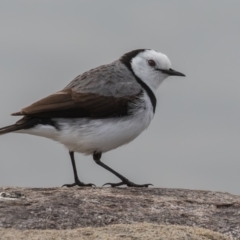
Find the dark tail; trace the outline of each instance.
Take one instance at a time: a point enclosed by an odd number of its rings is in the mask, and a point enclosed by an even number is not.
[[[22,129],[22,127],[23,126],[14,124],[12,125],[1,128],[0,129],[0,135],[1,135],[12,132]]]
[[[0,129],[0,135],[2,135],[8,133],[13,132],[24,129],[28,129],[33,127],[39,124],[46,125],[50,125],[56,128],[57,129],[59,129],[59,127],[57,123],[53,120],[49,118],[44,118],[32,117],[24,116],[24,117],[17,121],[15,124],[11,125],[1,128]]]
[[[11,125],[1,128],[0,129],[0,135],[1,135],[12,132],[20,130],[26,128],[26,125],[30,125],[28,124],[31,123],[31,118],[27,117],[24,117],[22,118],[15,123],[16,124]]]

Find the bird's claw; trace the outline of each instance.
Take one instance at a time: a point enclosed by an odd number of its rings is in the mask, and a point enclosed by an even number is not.
[[[109,185],[112,187],[116,187],[124,185],[127,185],[129,187],[144,187],[153,186],[153,184],[136,184],[132,182],[128,181],[121,181],[123,182],[115,183],[105,183],[102,187]]]
[[[83,187],[96,187],[96,185],[91,183],[87,184],[84,183],[80,181],[76,181],[75,183],[71,184],[65,184],[61,187],[72,187],[76,186]]]

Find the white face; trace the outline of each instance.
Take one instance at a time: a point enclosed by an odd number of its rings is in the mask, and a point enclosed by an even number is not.
[[[157,52],[153,50],[146,50],[142,52],[141,52],[136,56],[132,59],[131,64],[133,70],[136,75],[137,76],[149,86],[154,91],[156,90],[163,81],[165,79],[169,76],[169,75],[160,71],[161,70],[169,70],[171,67],[171,63],[167,56],[159,52]]]

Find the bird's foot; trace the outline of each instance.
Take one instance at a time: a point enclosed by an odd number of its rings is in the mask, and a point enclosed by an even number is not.
[[[125,181],[124,181],[117,183],[107,183],[102,186],[110,185],[112,187],[116,187],[124,185],[127,185],[129,187],[144,187],[153,186],[153,184],[136,184],[128,180]]]
[[[96,185],[91,183],[87,184],[84,183],[79,180],[76,180],[78,181],[74,181],[76,182],[72,184],[65,184],[61,187],[72,187],[76,186],[83,187],[96,187]]]

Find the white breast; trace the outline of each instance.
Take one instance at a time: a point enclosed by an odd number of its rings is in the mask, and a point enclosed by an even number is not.
[[[79,152],[87,155],[91,154],[95,151],[106,152],[128,143],[134,139],[144,130],[148,127],[153,117],[153,109],[149,98],[144,92],[143,101],[139,109],[130,116],[116,118],[102,119],[87,119],[83,118],[69,119],[54,119],[59,125],[61,129],[60,131],[56,130],[54,127],[39,125],[31,129],[21,130],[20,132],[41,136],[50,138],[61,143],[67,147],[70,151]]]

